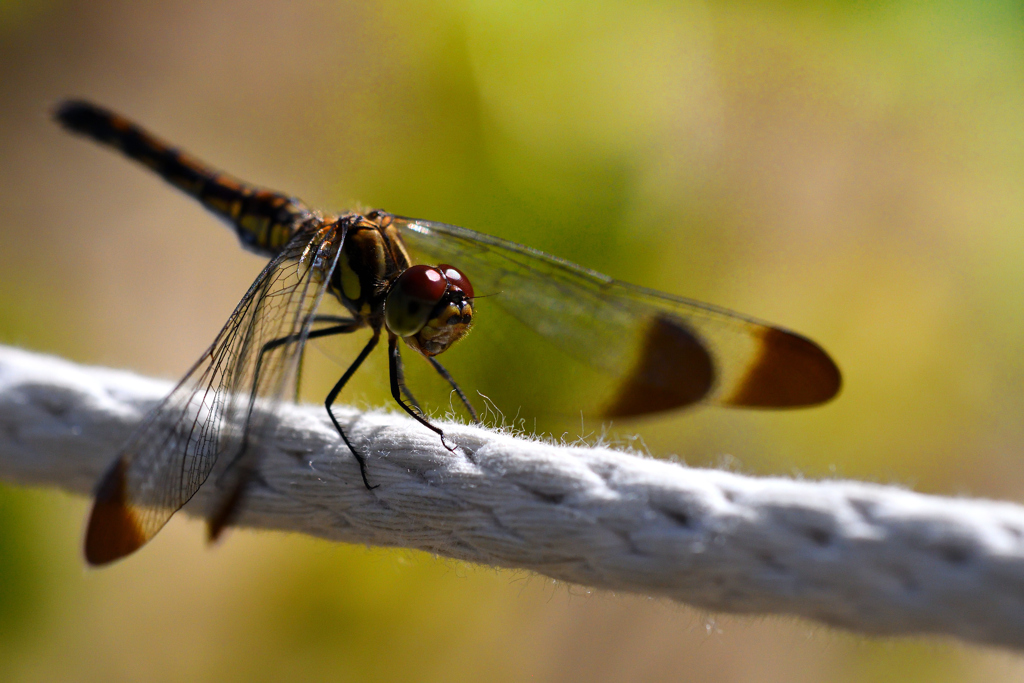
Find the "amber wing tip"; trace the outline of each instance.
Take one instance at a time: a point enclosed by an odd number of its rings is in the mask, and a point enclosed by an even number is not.
[[[143,545],[149,538],[139,520],[136,509],[128,503],[127,484],[124,461],[119,459],[104,477],[98,489],[86,532],[84,549],[87,562],[91,565],[98,566],[107,564],[130,554]]]
[[[119,504],[98,500],[94,506],[86,534],[84,550],[86,559],[90,565],[97,566],[108,564],[132,553],[145,543],[146,539],[131,508]]]
[[[842,386],[842,375],[836,363],[824,349],[814,342],[798,334],[775,328],[766,328],[760,340],[761,346],[759,356],[733,394],[724,402],[728,405],[744,407],[785,408],[809,407],[828,402],[838,394]]]
[[[241,475],[218,505],[213,514],[207,519],[208,542],[212,544],[218,541],[227,527],[234,522],[240,510],[240,505],[244,497],[247,478]]]
[[[704,399],[714,386],[715,372],[714,362],[708,350],[699,338],[682,322],[667,316],[659,316],[653,319],[645,335],[639,360],[619,388],[616,395],[602,413],[605,418],[631,417],[650,414],[692,405]]]

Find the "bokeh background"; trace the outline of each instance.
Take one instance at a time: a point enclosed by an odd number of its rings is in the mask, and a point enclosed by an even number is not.
[[[2,0],[0,6],[0,342],[174,379],[203,351],[262,264],[202,210],[132,164],[61,132],[47,112],[62,96],[84,96],[116,108],[220,167],[324,207],[371,206],[461,225],[526,243],[627,280],[740,310],[803,332],[830,349],[845,373],[844,393],[827,407],[780,414],[708,409],[615,426],[618,435],[658,456],[757,474],[856,478],[944,494],[1024,500],[1024,353],[1024,11],[1018,2],[755,2],[581,1],[170,2]],[[474,567],[410,551],[341,546],[277,533],[237,531],[212,550],[204,547],[201,523],[177,517],[145,551],[107,570],[85,570],[79,548],[87,501],[60,492],[0,487],[0,677],[4,680],[420,680],[1009,681],[1024,678],[1024,661],[1012,654],[935,639],[870,640],[794,619],[714,616],[668,602],[585,590],[527,574]],[[466,383],[530,383],[530,377],[503,377],[503,356],[470,338],[450,354]],[[345,396],[358,405],[386,405],[385,364],[378,356]],[[344,360],[351,350],[341,341],[321,355]],[[581,426],[592,439],[603,425]]]

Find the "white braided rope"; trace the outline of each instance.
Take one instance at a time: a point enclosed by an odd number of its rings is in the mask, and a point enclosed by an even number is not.
[[[263,444],[262,480],[252,486],[240,525],[295,531],[343,542],[416,548],[476,563],[523,568],[569,582],[674,599],[714,611],[799,615],[870,634],[940,633],[989,644],[1024,647],[1024,508],[1006,503],[924,496],[896,488],[841,481],[813,482],[749,477],[727,472],[692,468],[606,449],[546,445],[475,427],[444,425],[459,452],[446,451],[436,436],[405,417],[382,413],[339,412],[356,444],[367,454],[375,491],[363,488],[356,464],[319,407],[283,406],[275,442]],[[0,477],[13,482],[54,486],[85,495],[144,413],[170,388],[168,384],[106,369],[80,367],[58,359],[0,347]],[[201,513],[210,500],[207,483],[186,510]]]

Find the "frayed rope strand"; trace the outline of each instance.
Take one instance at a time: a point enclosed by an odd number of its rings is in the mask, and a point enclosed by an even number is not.
[[[239,521],[241,526],[294,531],[336,541],[418,549],[475,563],[526,569],[571,583],[669,598],[715,612],[797,615],[869,634],[943,634],[981,643],[1024,648],[1024,508],[1012,504],[921,495],[896,488],[842,481],[813,482],[749,477],[723,471],[696,469],[607,449],[549,445],[475,427],[447,424],[443,428],[458,449],[450,453],[434,434],[402,415],[337,411],[355,446],[367,455],[376,490],[364,488],[356,461],[341,442],[321,406],[281,406],[278,426],[273,441],[259,445],[265,452]],[[78,366],[56,358],[0,347],[0,477],[10,482],[59,487],[85,496],[141,418],[169,389],[168,384],[110,370]],[[185,511],[201,515],[212,502],[213,475]]]

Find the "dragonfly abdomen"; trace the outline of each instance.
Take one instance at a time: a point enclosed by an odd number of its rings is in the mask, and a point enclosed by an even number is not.
[[[215,170],[192,156],[165,143],[155,136],[116,113],[84,101],[70,100],[61,104],[54,115],[65,128],[107,145],[144,165],[168,182],[199,201],[209,210],[232,225],[244,245],[251,250],[270,256],[280,252],[300,224],[312,215],[301,201],[276,192],[255,187]]]

